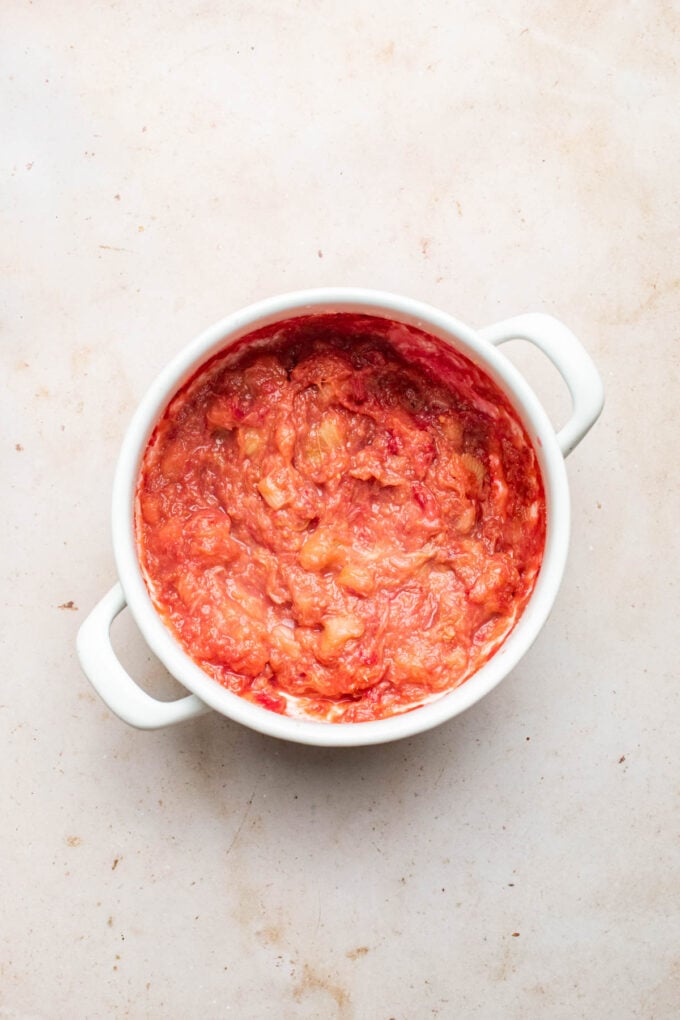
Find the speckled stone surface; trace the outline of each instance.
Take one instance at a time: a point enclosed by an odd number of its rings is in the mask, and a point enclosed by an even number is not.
[[[680,1000],[680,704],[678,413],[680,387],[677,166],[680,155],[680,16],[672,3],[427,3],[303,0],[52,3],[4,0],[0,35],[2,464],[2,837],[0,841],[0,1017],[4,1020],[95,1018],[341,1018],[347,1020],[446,1018],[672,1018]],[[153,735],[130,730],[107,711],[80,674],[73,645],[80,621],[115,579],[109,532],[110,488],[118,447],[136,402],[167,359],[206,325],[254,299],[290,289],[327,284],[375,286],[426,300],[479,327],[526,310],[550,311],[579,334],[601,369],[607,395],[606,413],[569,460],[574,535],[564,584],[551,618],[526,659],[490,697],[453,722],[409,742],[363,750],[327,752],[275,742],[213,715]],[[131,672],[158,693],[174,689],[124,614],[115,626],[116,648]],[[559,423],[569,406],[554,370],[517,342],[510,349]]]

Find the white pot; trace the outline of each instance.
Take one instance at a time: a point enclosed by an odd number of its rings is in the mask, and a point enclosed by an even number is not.
[[[78,655],[85,674],[107,705],[124,721],[139,728],[152,729],[189,719],[211,709],[262,733],[302,743],[321,746],[356,746],[390,741],[423,732],[461,713],[491,691],[515,666],[529,648],[548,617],[556,597],[566,561],[570,527],[570,503],[564,459],[593,425],[603,406],[603,386],[593,362],[573,334],[558,321],[544,314],[526,314],[478,331],[428,305],[396,295],[353,288],[325,288],[282,295],[250,306],[209,327],[170,362],[144,396],[125,435],[115,475],[112,510],[113,544],[119,580],[82,623],[77,640]],[[407,323],[443,339],[484,369],[509,398],[533,442],[543,478],[546,499],[547,531],[543,560],[535,588],[517,624],[500,649],[464,684],[425,706],[392,718],[360,723],[328,723],[296,719],[277,714],[234,695],[209,676],[187,655],[153,606],[140,571],[133,528],[134,500],[139,467],[149,437],[172,396],[205,361],[246,334],[271,323],[312,312],[360,312]],[[175,701],[162,702],[145,693],[126,672],[114,654],[108,634],[113,620],[127,604],[149,647],[169,671],[191,693]],[[542,350],[558,369],[570,390],[573,407],[569,422],[556,435],[537,397],[514,365],[495,348],[514,337],[527,340]]]

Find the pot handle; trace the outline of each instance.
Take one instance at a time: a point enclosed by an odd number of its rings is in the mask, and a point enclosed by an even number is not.
[[[126,671],[116,656],[110,641],[110,628],[115,618],[127,605],[121,586],[118,582],[100,601],[90,613],[81,626],[77,636],[77,652],[81,666],[87,678],[108,707],[125,722],[140,729],[156,729],[193,718],[209,710],[207,706],[194,694],[169,702],[164,702],[152,697],[139,687]]]
[[[596,421],[602,411],[604,400],[603,385],[599,374],[591,358],[574,334],[563,324],[552,316],[541,313],[527,313],[480,330],[480,336],[495,346],[513,339],[524,339],[538,347],[556,367],[567,385],[572,399],[572,415],[568,422],[557,434],[557,442],[565,457],[574,449]]]

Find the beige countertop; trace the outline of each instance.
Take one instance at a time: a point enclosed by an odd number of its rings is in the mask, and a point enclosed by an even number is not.
[[[0,1019],[99,1018],[376,1018],[672,1018],[680,1000],[680,698],[678,412],[680,394],[678,208],[680,18],[674,4],[427,3],[303,0],[52,3],[4,0],[0,44],[2,463],[4,517],[1,733],[4,804],[0,848]],[[526,310],[550,311],[576,331],[600,367],[608,397],[604,415],[569,460],[574,534],[564,583],[549,622],[520,667],[485,701],[438,730],[392,746],[326,752],[267,739],[215,715],[154,734],[132,731],[108,712],[82,677],[73,648],[78,625],[115,579],[109,531],[110,487],[121,438],[137,401],[167,359],[209,323],[253,300],[287,290],[328,284],[374,286],[428,301],[479,327]],[[163,692],[171,686],[124,613],[115,627],[116,647],[133,674]],[[516,343],[515,356],[558,421],[568,406],[555,370]]]

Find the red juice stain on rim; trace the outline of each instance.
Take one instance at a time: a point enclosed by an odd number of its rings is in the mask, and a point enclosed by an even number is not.
[[[545,544],[545,497],[535,452],[511,404],[487,374],[444,342],[412,326],[362,313],[323,313],[288,319],[252,332],[202,365],[169,402],[146,448],[138,481],[135,520],[138,553],[145,581],[156,608],[189,655],[221,685],[272,711],[332,722],[368,721],[410,711],[460,685],[497,651],[516,623],[534,588]]]

